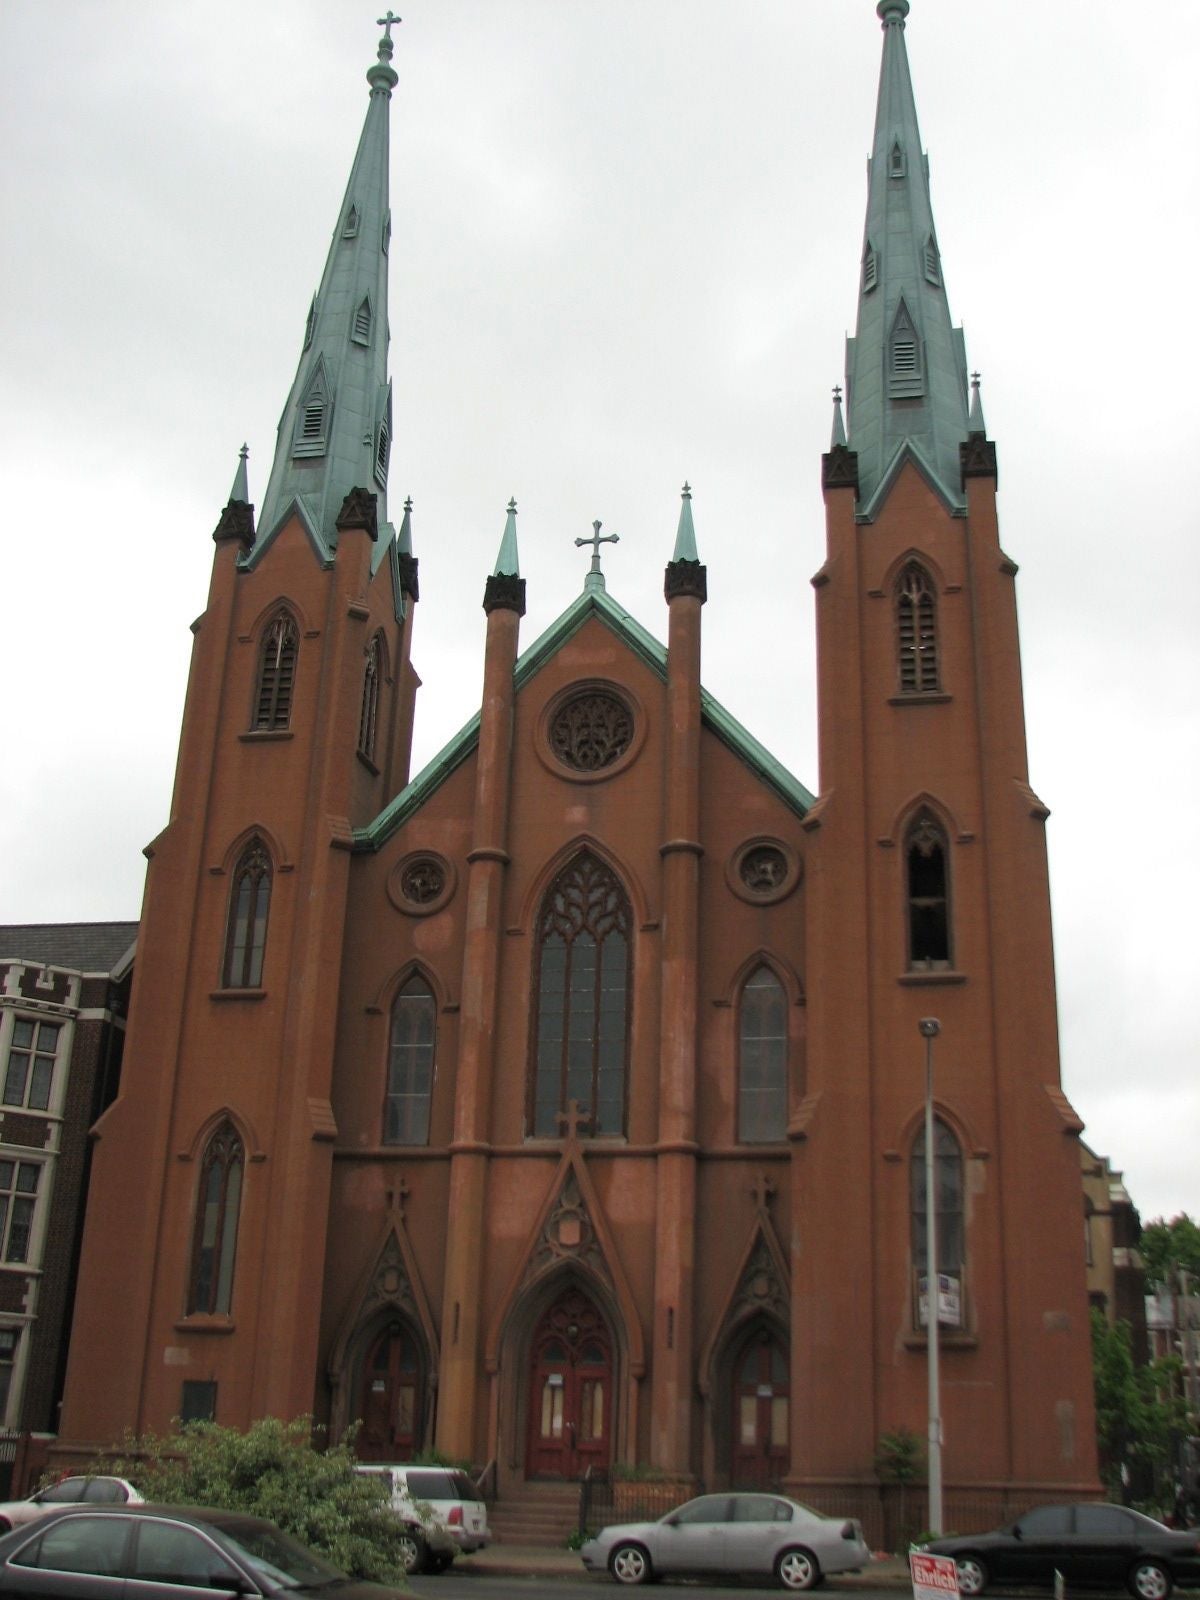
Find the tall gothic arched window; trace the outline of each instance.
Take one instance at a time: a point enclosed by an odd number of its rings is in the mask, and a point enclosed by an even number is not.
[[[936,593],[929,575],[920,563],[911,560],[904,568],[896,582],[895,596],[898,661],[898,685],[901,693],[935,693],[941,688],[937,622]]]
[[[368,760],[373,762],[375,749],[381,660],[381,644],[377,633],[369,644],[365,664],[357,751]]]
[[[563,1116],[573,1100],[587,1116],[592,1135],[612,1135],[624,1132],[630,976],[630,912],[627,898],[615,875],[591,852],[583,851],[562,870],[547,891],[539,914],[534,985],[536,1010],[528,1124],[535,1137],[559,1137]]]
[[[206,1145],[200,1172],[187,1309],[189,1314],[226,1315],[230,1313],[245,1151],[235,1129],[227,1120],[220,1125]]]
[[[929,812],[921,812],[906,833],[905,849],[908,925],[908,965],[911,970],[945,969],[951,965],[951,939],[948,872],[948,850],[944,832]]]
[[[390,1144],[423,1145],[428,1142],[431,1099],[434,1075],[436,1031],[436,1002],[429,985],[415,973],[401,988],[392,1006],[390,1030],[384,1142]]]
[[[962,1321],[963,1272],[965,1259],[963,1158],[959,1142],[952,1130],[939,1118],[934,1119],[934,1189],[936,1200],[937,1273],[950,1281],[939,1286],[940,1323],[958,1326]],[[923,1293],[927,1264],[927,1203],[925,1157],[925,1133],[923,1124],[913,1142],[910,1173],[911,1255],[917,1283],[914,1297],[918,1302]]]
[[[782,1140],[786,1136],[788,1087],[787,999],[783,987],[766,964],[759,966],[743,984],[739,1012],[738,1137],[741,1142],[766,1142]]]
[[[280,609],[264,632],[260,653],[253,727],[255,731],[277,731],[289,727],[298,651],[298,631],[294,618],[286,609]]]
[[[256,834],[242,852],[234,872],[229,910],[223,978],[224,986],[231,988],[257,988],[261,986],[272,877],[270,856],[263,841]]]

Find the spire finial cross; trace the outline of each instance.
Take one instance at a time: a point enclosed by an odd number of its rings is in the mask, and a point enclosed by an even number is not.
[[[575,542],[576,547],[591,545],[593,549],[590,572],[596,574],[600,574],[600,545],[605,542],[619,542],[619,534],[601,535],[600,530],[603,523],[599,520],[595,520],[592,525],[594,530],[591,538],[576,537]]]
[[[400,23],[403,20],[389,9],[385,17],[377,19],[377,24],[385,29],[385,36],[389,45],[391,42],[391,30],[392,26]]]
[[[835,405],[841,403],[843,391],[840,384],[835,384],[832,392]]]

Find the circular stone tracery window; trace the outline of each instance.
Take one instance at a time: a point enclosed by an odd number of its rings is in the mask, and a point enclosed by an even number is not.
[[[387,894],[398,910],[412,916],[426,916],[441,909],[452,896],[455,885],[454,868],[445,858],[428,851],[417,851],[403,858],[390,872],[387,882]]]
[[[801,864],[793,849],[778,839],[760,838],[745,841],[732,855],[726,864],[726,881],[738,897],[751,903],[770,904],[783,899],[794,890],[801,878]]]
[[[586,774],[600,773],[618,763],[632,745],[634,733],[634,720],[629,707],[614,694],[600,689],[590,689],[567,699],[551,717],[548,733],[550,747],[557,760],[574,771]]]

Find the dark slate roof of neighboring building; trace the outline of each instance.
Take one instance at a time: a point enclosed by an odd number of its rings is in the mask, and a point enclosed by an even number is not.
[[[139,923],[135,921],[117,922],[7,925],[0,926],[0,957],[24,960],[86,973],[112,972],[136,940]]]

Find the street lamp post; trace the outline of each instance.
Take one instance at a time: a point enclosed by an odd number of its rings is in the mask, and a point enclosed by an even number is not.
[[[924,1118],[925,1138],[924,1145],[926,1234],[926,1322],[928,1369],[928,1513],[931,1532],[940,1537],[943,1529],[942,1448],[939,1365],[939,1291],[933,1100],[933,1041],[940,1031],[940,1021],[934,1017],[919,1020],[919,1031],[926,1044],[926,1073]]]

